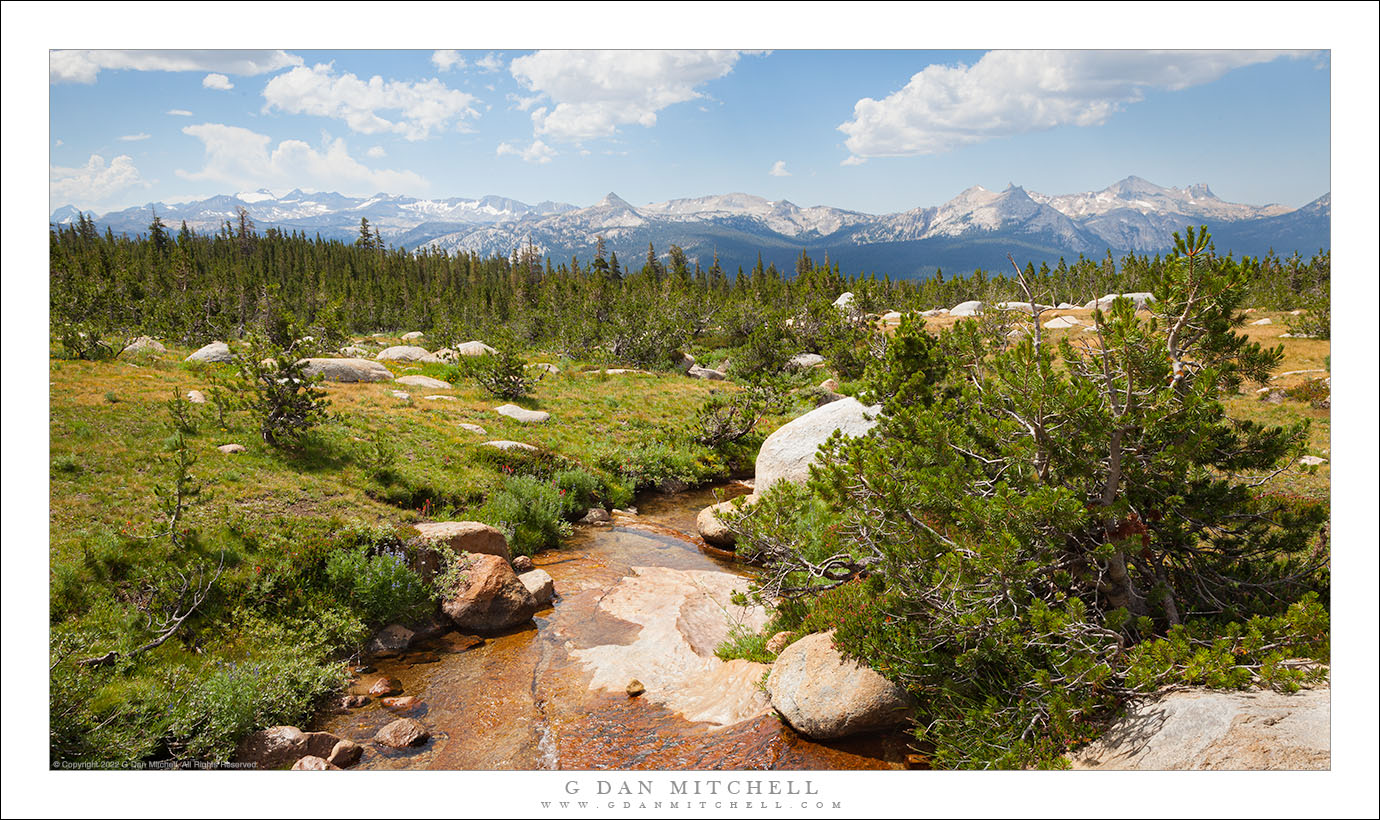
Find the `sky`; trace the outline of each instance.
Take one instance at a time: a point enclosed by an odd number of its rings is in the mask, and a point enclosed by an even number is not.
[[[152,202],[179,202],[263,188],[281,194],[295,188],[365,196],[380,192],[439,198],[502,195],[530,203],[551,200],[587,207],[612,191],[635,204],[740,191],[790,202],[887,213],[940,204],[972,185],[1000,189],[1012,183],[1047,195],[1097,190],[1132,174],[1169,187],[1205,183],[1227,201],[1298,207],[1329,191],[1331,54],[1326,50],[1280,51],[1211,50],[1184,51],[793,49],[755,50],[320,50],[51,50],[48,61],[50,210],[69,204],[100,212]]]

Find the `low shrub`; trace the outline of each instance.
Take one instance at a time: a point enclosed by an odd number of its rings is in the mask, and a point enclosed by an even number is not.
[[[380,624],[396,620],[413,618],[425,614],[432,600],[431,591],[409,567],[401,551],[372,554],[368,547],[338,550],[327,558],[325,566],[326,575],[338,599],[345,602],[361,614],[367,623]]]
[[[513,554],[531,555],[540,550],[558,547],[561,539],[572,533],[571,525],[565,520],[567,510],[562,491],[551,482],[524,475],[513,475],[505,479],[503,486],[491,494],[479,512],[479,519],[504,531]]]

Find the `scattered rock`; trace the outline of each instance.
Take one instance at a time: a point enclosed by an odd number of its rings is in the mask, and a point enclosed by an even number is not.
[[[1164,692],[1135,704],[1103,737],[1069,756],[1075,769],[1145,770],[1323,770],[1330,768],[1330,689],[1320,688],[1285,694],[1269,691],[1226,691],[1195,688]]]
[[[485,644],[485,638],[456,632],[452,632],[443,636],[439,641],[438,648],[445,652],[454,653],[464,652]]]
[[[486,632],[501,630],[527,623],[540,606],[512,569],[508,558],[485,554],[472,554],[467,557],[467,566],[442,604],[442,611],[462,629]]]
[[[803,353],[793,356],[787,363],[787,369],[802,370],[822,366],[825,362],[824,357],[818,354],[810,353]]]
[[[793,420],[775,431],[763,442],[756,462],[755,491],[763,494],[775,481],[788,480],[799,483],[805,481],[820,445],[837,431],[849,436],[860,436],[876,425],[875,416],[881,406],[865,406],[853,397],[824,405]]]
[[[393,696],[401,693],[402,689],[401,684],[395,679],[385,676],[381,676],[371,683],[366,690],[370,696],[378,697]]]
[[[543,411],[530,410],[511,404],[506,404],[494,409],[497,413],[522,423],[541,423],[550,419],[550,413]]]
[[[880,321],[886,324],[891,325],[899,324],[904,314],[893,310],[885,313],[880,317]]]
[[[380,700],[381,705],[392,710],[408,710],[420,705],[421,699],[415,696],[399,696],[397,697],[385,697]]]
[[[217,450],[224,454],[234,454],[246,452],[246,448],[242,445],[234,443],[217,446]]]
[[[1084,309],[1095,309],[1108,310],[1117,297],[1124,297],[1129,299],[1133,302],[1135,310],[1143,310],[1155,302],[1154,294],[1147,292],[1133,292],[1121,294],[1107,294],[1098,299],[1092,300],[1084,305]]]
[[[202,392],[198,390],[189,390],[186,396],[186,400],[190,403],[195,404],[203,404],[208,401]]]
[[[504,450],[521,450],[525,451],[536,452],[538,448],[528,444],[513,441],[503,440],[497,440],[485,442],[481,445]]]
[[[232,362],[233,358],[227,344],[222,341],[213,341],[189,355],[185,360],[189,362],[224,363]]]
[[[1285,391],[1283,388],[1266,386],[1258,389],[1256,392],[1261,401],[1276,404],[1282,403],[1285,397]]]
[[[401,384],[429,389],[453,389],[453,385],[445,381],[422,375],[410,375],[397,378],[396,381]]]
[[[497,353],[496,349],[480,341],[474,340],[457,345],[454,351],[460,355],[473,357]]]
[[[524,367],[554,375],[558,374],[561,372],[558,366],[548,363],[531,363],[524,365]]]
[[[1081,309],[1080,306],[1076,305],[1066,302],[1060,302],[1056,307],[1057,309],[1062,310],[1072,310]]]
[[[343,739],[329,732],[305,732],[303,736],[305,743],[304,749],[307,755],[324,758],[328,758],[334,748]]]
[[[337,767],[346,768],[358,762],[363,752],[363,747],[357,743],[347,739],[341,739],[332,749],[327,758],[328,762]]]
[[[944,315],[950,315],[950,310],[946,308],[939,308],[922,311],[919,315],[922,317],[927,318]]]
[[[1054,306],[1037,303],[1012,301],[998,303],[997,307],[1002,310],[1011,311],[1017,311],[1034,315],[1037,311],[1052,310]]]
[[[413,525],[420,535],[415,546],[425,548],[445,545],[456,553],[486,554],[500,557],[506,562],[511,561],[512,557],[504,533],[494,527],[477,521],[460,521],[456,522],[424,522]]]
[[[752,494],[711,505],[701,510],[696,519],[697,531],[708,544],[724,547],[732,547],[736,541],[736,535],[719,516],[721,511],[740,509],[755,503],[759,496]]]
[[[833,306],[843,311],[852,311],[855,298],[853,292],[844,292],[834,301]]]
[[[1044,323],[1043,327],[1047,329],[1062,329],[1080,326],[1082,322],[1076,318],[1067,316],[1059,316]]]
[[[686,370],[686,375],[695,378],[709,380],[726,380],[726,374],[718,370],[710,369],[697,365],[693,365]]]
[[[393,748],[400,749],[422,744],[429,739],[430,733],[421,722],[411,718],[401,718],[390,723],[378,730],[374,738],[375,743]]]
[[[393,397],[405,401],[410,401],[410,394],[404,391],[395,390],[391,390],[390,393]]]
[[[126,346],[121,353],[138,354],[160,354],[168,352],[164,345],[148,336],[140,336],[135,339]]]
[[[819,387],[823,390],[833,393],[838,393],[840,386],[837,380],[833,378],[829,378],[820,384]]]
[[[518,578],[540,606],[547,604],[555,597],[554,579],[545,571],[540,569],[533,569],[519,574]]]
[[[1318,466],[1327,463],[1327,459],[1316,456],[1308,455],[1300,458],[1298,463],[1308,466]]]
[[[768,640],[765,647],[767,651],[776,654],[780,654],[790,643],[797,634],[793,631],[782,631],[774,634]]]
[[[969,300],[956,305],[948,311],[948,315],[962,317],[974,316],[982,313],[984,309],[984,303],[977,300]]]
[[[308,358],[300,361],[305,365],[303,372],[309,379],[319,375],[325,381],[348,383],[393,381],[394,376],[388,368],[375,361],[362,358]]]
[[[1270,318],[1264,318],[1248,323],[1253,326],[1264,326],[1274,324]]]
[[[773,665],[767,684],[767,691],[772,705],[793,728],[812,739],[831,739],[898,725],[905,722],[911,703],[903,690],[874,671],[842,657],[833,645],[833,631],[802,637],[783,650]]]
[[[368,704],[371,700],[369,696],[360,694],[349,694],[342,697],[341,702],[341,708],[348,709],[358,708]]]
[[[341,357],[350,358],[364,358],[371,355],[372,351],[362,347],[352,345],[341,348],[338,352]]]
[[[520,577],[522,573],[532,571],[535,567],[531,557],[524,555],[519,555],[514,557],[512,563],[514,570]]]
[[[643,684],[637,679],[632,679],[624,689],[629,697],[637,697],[645,693],[646,690]]]
[[[366,654],[375,657],[387,657],[399,655],[408,648],[414,637],[414,632],[399,624],[393,624],[384,628],[375,634],[368,643],[365,650]]]
[[[275,726],[250,733],[238,743],[235,758],[236,762],[253,764],[257,768],[263,770],[280,769],[291,764],[307,753],[307,739],[305,733],[295,726]]]
[[[320,757],[311,755],[307,755],[297,760],[291,767],[291,771],[315,771],[338,770],[342,767],[335,765]]]
[[[455,401],[458,399],[454,396],[437,394],[435,395],[430,395],[424,396],[424,400],[439,401]]]
[[[403,334],[400,338],[404,341],[416,341],[424,338],[424,334],[419,331],[414,331]]]
[[[460,423],[456,425],[462,429],[479,434],[484,435],[488,433],[482,426],[471,423]]]
[[[581,523],[589,525],[596,525],[607,524],[611,522],[611,514],[606,510],[599,507],[594,507],[587,510],[585,514],[580,520]]]
[[[423,347],[404,345],[386,347],[374,357],[380,361],[419,361],[430,354]]]

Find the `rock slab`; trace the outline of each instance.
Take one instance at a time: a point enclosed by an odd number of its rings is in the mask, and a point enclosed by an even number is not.
[[[1069,756],[1074,769],[1139,770],[1325,770],[1330,768],[1330,688],[1308,689],[1290,695],[1271,691],[1226,691],[1195,688],[1164,692],[1134,705],[1103,737]]]

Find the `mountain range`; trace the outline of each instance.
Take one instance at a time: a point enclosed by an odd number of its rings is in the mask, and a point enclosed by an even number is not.
[[[132,235],[146,232],[155,211],[173,231],[184,222],[197,232],[216,232],[243,206],[260,230],[270,228],[353,241],[364,218],[394,247],[507,255],[530,244],[556,260],[591,258],[599,236],[625,266],[640,267],[650,242],[662,256],[673,243],[706,268],[717,255],[725,271],[751,267],[759,258],[789,272],[802,249],[818,261],[826,255],[848,273],[875,272],[900,277],[926,276],[941,268],[957,273],[979,268],[1003,272],[1010,252],[1019,262],[1050,263],[1085,256],[1164,253],[1172,246],[1172,233],[1190,225],[1207,225],[1220,252],[1257,256],[1270,251],[1307,255],[1330,247],[1330,193],[1296,210],[1274,204],[1258,206],[1223,201],[1205,184],[1166,188],[1132,175],[1100,191],[1050,196],[1011,185],[999,192],[974,185],[942,205],[878,215],[824,206],[800,207],[788,201],[734,193],[634,206],[612,192],[589,208],[549,201],[531,205],[505,197],[429,199],[379,193],[365,198],[298,190],[279,195],[265,189],[185,203],[152,203],[94,217],[98,227]],[[64,224],[75,220],[79,211],[66,205],[51,213],[51,223]]]

